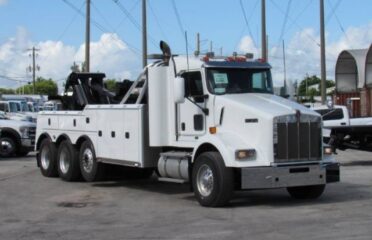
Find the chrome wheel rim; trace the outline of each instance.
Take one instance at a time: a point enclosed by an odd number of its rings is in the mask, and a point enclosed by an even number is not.
[[[212,193],[214,184],[214,178],[212,169],[208,166],[209,165],[203,164],[199,169],[197,173],[197,187],[200,194],[205,197],[209,196]]]
[[[2,139],[1,142],[1,153],[6,154],[10,154],[14,149],[14,148],[13,144],[9,141],[5,139]]]
[[[41,157],[40,155],[41,160],[41,164],[43,169],[48,169],[50,164],[51,159],[50,158],[51,156],[49,148],[46,146],[44,146],[41,151]]]
[[[62,173],[65,174],[68,172],[70,165],[70,161],[68,160],[68,156],[67,151],[64,147],[64,150],[63,148],[60,154],[59,165],[59,166]]]
[[[90,148],[86,148],[83,153],[82,159],[82,163],[84,171],[88,173],[90,173],[92,171],[94,163],[94,159],[92,150]]]

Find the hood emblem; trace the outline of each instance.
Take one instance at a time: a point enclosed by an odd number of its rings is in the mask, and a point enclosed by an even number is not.
[[[301,111],[300,110],[296,110],[296,119],[299,124],[301,117]]]

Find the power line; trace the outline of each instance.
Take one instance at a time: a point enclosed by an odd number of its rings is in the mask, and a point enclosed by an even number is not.
[[[120,41],[112,36],[115,33],[110,33],[110,31],[109,31],[100,24],[97,22],[92,18],[90,18],[93,25],[103,33],[108,33],[111,38],[116,41]],[[84,13],[75,6],[72,4],[67,0],[62,0],[63,2],[78,13],[79,13],[79,15],[85,19],[85,17]],[[124,42],[133,53],[140,55],[140,53],[141,51],[137,48],[130,44],[126,41],[123,39],[119,39]]]
[[[0,78],[11,81],[22,82],[28,82],[26,83],[30,82],[26,80],[20,80],[23,79],[27,79],[27,77],[21,78],[17,78],[4,75],[0,75]]]
[[[331,10],[329,14],[328,14],[326,18],[325,23],[328,24],[328,23],[333,16],[336,10],[339,6],[341,2],[341,0],[337,0],[339,1],[334,5],[331,4],[330,1],[326,1],[330,4],[331,8]]]
[[[152,14],[154,18],[155,22],[157,25],[161,33],[166,41],[168,42],[168,39],[159,21],[151,4],[151,1],[148,1],[148,4],[150,11]]]
[[[285,15],[282,26],[280,36],[278,40],[278,45],[279,45],[281,40],[283,40],[284,33],[288,19],[289,14],[292,2],[292,0],[289,0],[287,6],[286,10]]]
[[[125,14],[124,17],[114,29],[116,31],[128,18]],[[130,8],[129,12],[132,12],[137,6],[140,2],[142,0],[137,0],[134,5]]]
[[[320,47],[320,45],[317,41],[316,39],[315,39],[310,35],[306,33],[305,34],[306,36],[317,45]],[[285,12],[272,0],[270,0],[270,1],[281,13],[285,15]],[[302,29],[302,27],[293,19],[288,15],[288,19],[295,25],[300,29]]]
[[[311,5],[313,1],[314,0],[309,0],[307,4],[305,6],[293,20],[285,31],[284,31],[283,36],[284,38],[284,36],[292,27],[298,20],[303,14]],[[288,17],[289,19],[289,15],[288,13]],[[279,46],[279,45],[280,44],[276,45]]]
[[[142,32],[142,30],[141,26],[131,14],[121,3],[119,0],[112,0],[127,17],[139,32]],[[151,35],[148,35],[148,37],[154,46],[158,48],[157,43]]]
[[[174,12],[176,16],[177,22],[180,29],[181,35],[184,36],[185,31],[182,24],[181,20],[176,4],[174,0],[172,0],[172,5]]]
[[[98,14],[108,26],[112,29],[114,29],[114,28],[109,22],[106,17],[102,14],[98,7],[97,8],[93,0],[91,2],[91,4],[95,10]]]
[[[342,31],[345,36],[346,40],[351,44],[352,44],[345,30],[344,29],[344,28],[338,16],[337,15],[335,7],[334,10],[335,8],[334,12],[335,12],[334,14],[337,22],[339,26],[341,31]],[[327,0],[329,1],[327,1],[329,5],[333,8],[331,1]],[[336,3],[339,4],[340,4],[340,0],[339,2]]]
[[[253,37],[253,36],[249,23],[251,17],[252,17],[254,10],[252,12],[250,16],[249,15],[249,19],[246,14],[246,13],[242,0],[238,1],[240,2],[240,6],[242,11],[246,26],[247,26],[248,31],[253,43],[255,48],[257,48],[257,45]],[[256,3],[254,7],[254,9],[255,9],[258,3],[258,1],[256,1]]]
[[[78,11],[73,17],[70,22],[66,26],[60,35],[59,34],[58,41],[61,41],[63,37],[66,33],[67,31],[70,27],[75,21],[78,16]],[[78,10],[81,11],[81,10],[85,4],[84,1],[81,6]]]

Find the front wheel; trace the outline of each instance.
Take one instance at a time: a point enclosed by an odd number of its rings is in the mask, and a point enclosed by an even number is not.
[[[287,190],[291,197],[297,199],[316,199],[320,197],[324,191],[325,190],[325,186],[324,184],[322,185],[305,186],[297,187],[288,187]]]
[[[16,151],[16,144],[14,140],[12,138],[8,137],[1,137],[0,140],[0,157],[9,157],[13,156]]]
[[[85,141],[81,146],[79,154],[79,161],[80,165],[81,173],[85,181],[90,182],[102,180],[104,176],[105,168],[104,170],[105,165],[102,163],[98,163],[96,157],[95,153],[94,148],[90,141]]]
[[[192,170],[192,183],[194,191],[195,196],[198,201],[202,206],[211,207],[219,207],[223,206],[228,203],[233,193],[234,185],[233,169],[226,167],[224,163],[221,155],[217,152],[204,152],[197,158]]]

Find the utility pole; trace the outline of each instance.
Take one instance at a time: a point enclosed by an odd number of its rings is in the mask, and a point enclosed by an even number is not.
[[[213,52],[213,43],[214,42],[210,41],[210,47],[209,51],[212,52]]]
[[[326,66],[325,47],[325,36],[324,17],[324,0],[320,0],[320,36],[321,40],[320,44],[321,54],[321,103],[324,104],[326,103]]]
[[[90,0],[86,0],[86,26],[85,45],[85,63],[84,72],[89,72],[90,70]]]
[[[147,21],[146,4],[146,0],[142,0],[142,44],[143,58],[142,63],[143,61],[143,67],[144,69],[147,65]]]
[[[34,47],[30,48],[32,49],[26,49],[33,52],[29,55],[32,57],[32,66],[29,66],[28,70],[31,72],[32,72],[33,84],[33,94],[35,94],[35,89],[36,75],[36,71],[39,71],[40,69],[41,68],[37,65],[36,64],[36,52],[40,50],[41,49],[37,49]]]
[[[265,6],[266,0],[261,0],[261,37],[261,50],[262,50],[261,54],[261,58],[267,61],[267,44],[266,37],[267,39],[266,30],[266,8]]]
[[[284,39],[282,43],[283,51],[283,60],[284,76],[284,95],[288,94],[287,93],[287,85],[286,70],[286,59],[285,50],[285,46]]]

